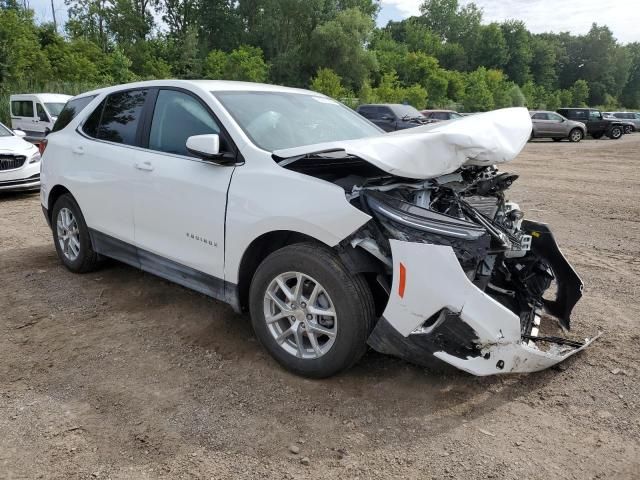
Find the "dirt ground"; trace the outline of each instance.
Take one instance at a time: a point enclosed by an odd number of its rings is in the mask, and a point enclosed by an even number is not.
[[[353,369],[335,378],[315,382],[284,372],[259,346],[246,319],[220,303],[116,262],[93,274],[73,275],[59,264],[36,194],[0,195],[0,478],[92,479],[167,478],[355,478],[640,479],[640,163],[640,133],[619,140],[586,140],[578,144],[535,141],[506,169],[522,175],[510,193],[530,218],[550,222],[563,249],[585,281],[585,295],[573,315],[576,338],[602,331],[604,335],[590,348],[557,367],[537,374],[479,378],[462,373],[438,374],[371,352]]]

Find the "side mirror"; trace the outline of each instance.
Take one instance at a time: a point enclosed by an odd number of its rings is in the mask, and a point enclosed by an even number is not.
[[[192,154],[206,161],[219,164],[228,164],[234,162],[235,158],[230,153],[224,152],[220,152],[220,139],[218,134],[207,134],[203,135],[197,135],[189,137],[186,142],[186,149]]]
[[[16,136],[21,137],[25,137],[27,133],[21,130],[13,130],[13,132]]]

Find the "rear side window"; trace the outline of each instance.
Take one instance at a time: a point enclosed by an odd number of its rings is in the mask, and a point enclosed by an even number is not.
[[[33,117],[34,113],[33,102],[29,100],[30,101],[26,101],[23,100],[19,101],[12,101],[11,104],[12,115],[20,117]]]
[[[74,99],[72,99],[66,103],[64,108],[60,113],[52,129],[52,133],[63,129],[96,97],[95,95]]]
[[[546,120],[548,119],[548,115],[545,113],[535,113],[532,118],[536,120]]]
[[[434,114],[433,112],[432,118],[440,120],[449,120],[450,118],[448,113],[446,112],[435,112]]]
[[[84,125],[83,130],[87,135],[99,139],[127,145],[136,145],[136,137],[142,111],[148,90],[133,90],[135,91],[120,92],[109,95],[88,118]]]
[[[195,98],[188,94],[173,90],[160,90],[156,102],[149,137],[149,149],[180,155],[192,156],[186,148],[186,141],[191,136],[209,134],[220,134],[220,128],[206,108]]]

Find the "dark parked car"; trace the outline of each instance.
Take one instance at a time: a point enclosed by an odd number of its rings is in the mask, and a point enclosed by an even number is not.
[[[428,123],[424,116],[416,109],[410,105],[396,104],[367,104],[359,106],[356,110],[357,112],[387,132],[410,128],[422,125]]]
[[[449,110],[422,110],[421,112],[425,117],[428,120],[436,122],[439,121],[445,121],[457,119],[464,117],[457,112]]]
[[[609,119],[605,118],[599,110],[591,108],[560,108],[556,112],[571,120],[577,121],[585,124],[587,128],[587,133],[595,139],[598,139],[605,135],[612,139],[617,139],[621,138],[624,132],[624,125],[619,120]]]
[[[530,111],[533,126],[531,138],[551,138],[555,141],[560,141],[566,137],[572,142],[578,142],[587,135],[587,129],[584,123],[567,119],[563,116],[557,113],[549,111]]]

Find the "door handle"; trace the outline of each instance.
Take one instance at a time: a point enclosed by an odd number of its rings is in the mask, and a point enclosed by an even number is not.
[[[72,152],[73,154],[82,155],[84,154],[84,148],[81,146],[77,146],[72,148]]]
[[[145,171],[153,171],[154,169],[153,165],[148,161],[144,161],[146,162],[139,162],[135,164],[135,168]]]

